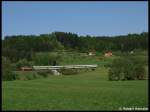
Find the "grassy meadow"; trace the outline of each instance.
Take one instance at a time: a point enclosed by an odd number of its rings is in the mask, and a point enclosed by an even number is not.
[[[72,58],[74,59],[68,58],[64,59],[61,64],[89,64],[97,64],[100,66],[94,71],[83,72],[76,75],[66,75],[56,76],[50,75],[49,77],[23,81],[22,80],[10,81],[2,81],[2,109],[5,110],[118,110],[124,107],[137,107],[141,108],[148,107],[148,80],[144,80],[122,81],[108,81],[108,68],[103,67],[105,64],[111,62],[115,56],[108,58],[100,58],[96,57],[94,58],[90,57]]]

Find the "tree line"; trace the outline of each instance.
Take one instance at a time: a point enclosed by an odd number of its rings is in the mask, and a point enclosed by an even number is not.
[[[132,34],[116,36],[111,37],[107,36],[92,36],[88,35],[84,36],[78,36],[77,34],[68,32],[53,32],[49,34],[33,35],[20,35],[6,36],[2,42],[2,55],[5,57],[9,58],[12,62],[16,62],[19,60],[24,58],[28,60],[31,60],[31,57],[37,52],[49,52],[65,50],[70,50],[80,52],[87,52],[93,50],[100,52],[107,51],[120,51],[124,52],[133,50],[137,49],[146,50],[148,49],[148,32],[143,32],[139,34]]]

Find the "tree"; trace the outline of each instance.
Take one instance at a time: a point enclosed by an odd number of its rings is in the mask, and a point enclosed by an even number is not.
[[[39,65],[53,65],[55,61],[56,65],[59,64],[59,62],[61,58],[61,56],[56,53],[36,53],[34,57],[33,58],[34,64]]]
[[[9,59],[5,57],[2,57],[2,80],[14,80],[15,78],[12,71],[11,63]]]
[[[13,62],[16,62],[20,60],[21,59],[26,58],[27,60],[31,60],[31,58],[32,52],[51,52],[59,50],[72,50],[82,52],[86,52],[90,50],[90,49],[94,49],[102,52],[108,50],[112,50],[116,51],[121,50],[126,52],[137,49],[146,50],[148,49],[148,32],[144,32],[140,34],[134,34],[115,36],[111,37],[105,36],[89,36],[91,35],[83,36],[78,36],[77,34],[64,32],[54,32],[50,34],[42,34],[38,36],[33,35],[29,35],[25,36],[24,35],[12,36],[6,36],[4,40],[2,40],[2,55],[8,58]]]
[[[109,75],[108,76],[109,80],[133,80],[137,79],[142,80],[140,79],[145,79],[146,73],[144,67],[144,66],[137,58],[129,57],[124,58],[126,57],[122,58],[119,58],[114,60],[110,67],[109,71]]]
[[[19,69],[22,67],[26,66],[30,67],[34,64],[33,63],[26,60],[26,59],[23,59],[19,60],[16,64],[16,68]]]

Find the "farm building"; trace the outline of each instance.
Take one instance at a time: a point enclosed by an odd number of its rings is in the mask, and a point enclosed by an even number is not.
[[[33,69],[30,67],[21,67],[20,70],[23,71],[31,71]]]
[[[107,52],[103,55],[106,57],[108,57],[112,56],[112,52]]]

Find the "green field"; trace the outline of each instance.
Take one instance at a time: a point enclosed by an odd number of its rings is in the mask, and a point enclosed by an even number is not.
[[[103,67],[99,67],[94,71],[87,72],[78,74],[79,75],[71,75],[65,76],[67,75],[57,76],[50,76],[47,78],[38,79],[25,81],[3,81],[2,84],[2,109],[5,110],[118,110],[119,108],[126,107],[140,107],[138,108],[148,107],[148,80],[128,81],[108,81],[108,73],[107,75],[108,70],[107,69]]]

